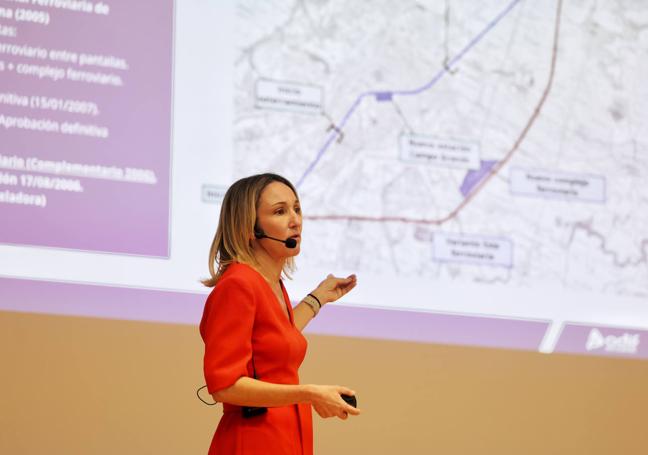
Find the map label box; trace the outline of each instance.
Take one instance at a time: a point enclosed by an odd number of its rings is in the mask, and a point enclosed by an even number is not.
[[[255,106],[258,108],[278,110],[317,115],[321,114],[323,102],[323,89],[319,87],[290,82],[261,79],[256,82],[255,94],[256,100]]]
[[[450,262],[503,267],[512,267],[512,256],[513,246],[511,240],[503,238],[474,235],[464,235],[445,233],[435,233],[433,243],[433,260],[440,262]]]
[[[201,196],[202,202],[206,203],[215,204],[221,204],[227,191],[227,187],[223,186],[212,185],[204,184],[202,187]]]
[[[589,202],[605,202],[606,182],[603,176],[590,175],[518,168],[512,168],[510,172],[510,190],[512,194],[518,195]]]
[[[401,159],[405,161],[424,164],[429,164],[441,167],[475,170],[480,169],[479,148],[479,144],[475,142],[436,138],[427,136],[410,134],[404,134],[400,136],[400,151]]]

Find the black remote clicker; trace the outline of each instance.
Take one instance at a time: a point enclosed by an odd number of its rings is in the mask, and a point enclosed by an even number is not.
[[[341,398],[348,404],[355,408],[357,408],[357,401],[356,396],[349,395],[345,394],[340,394]]]

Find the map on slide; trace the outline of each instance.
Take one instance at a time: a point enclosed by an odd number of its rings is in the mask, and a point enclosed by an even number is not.
[[[273,169],[298,184],[309,235],[323,248],[305,248],[301,260],[322,268],[343,268],[376,275],[387,274],[470,283],[502,283],[525,288],[549,284],[565,289],[639,298],[648,298],[648,86],[648,11],[642,1],[601,2],[588,0],[530,2],[517,0],[463,1],[392,1],[350,2],[341,0],[238,2],[235,83],[234,168],[237,176]]]

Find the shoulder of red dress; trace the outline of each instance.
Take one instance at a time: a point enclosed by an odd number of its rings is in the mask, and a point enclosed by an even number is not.
[[[264,280],[260,273],[250,266],[246,264],[238,263],[234,263],[229,265],[216,284],[216,285],[212,291],[214,291],[220,287],[220,289],[233,285],[243,285],[246,287],[251,287],[255,288],[264,284]]]
[[[254,268],[247,264],[235,262],[229,265],[223,275],[223,278],[228,277],[232,277],[237,276],[248,278],[252,277],[257,278],[262,278],[258,271],[257,272]]]

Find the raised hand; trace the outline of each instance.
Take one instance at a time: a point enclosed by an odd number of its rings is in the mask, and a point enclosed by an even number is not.
[[[335,277],[333,274],[329,274],[318,286],[312,293],[320,302],[321,305],[338,300],[340,298],[353,289],[357,283],[357,279],[355,274],[349,275],[348,277],[344,278]]]

